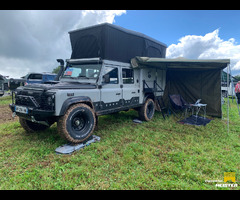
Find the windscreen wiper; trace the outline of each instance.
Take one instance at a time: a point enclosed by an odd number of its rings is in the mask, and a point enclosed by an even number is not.
[[[83,76],[79,75],[81,76],[78,76],[78,78],[82,78],[91,79],[89,77]]]
[[[68,76],[70,77],[62,77],[64,78],[77,79],[78,79],[78,77],[74,77]]]

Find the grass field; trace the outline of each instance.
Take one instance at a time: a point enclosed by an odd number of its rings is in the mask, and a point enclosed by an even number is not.
[[[173,115],[164,121],[160,113],[156,113],[152,121],[139,124],[135,124],[131,121],[138,116],[134,110],[100,117],[98,130],[93,133],[101,137],[101,141],[91,145],[70,155],[57,155],[54,151],[57,147],[67,143],[58,136],[55,123],[48,131],[31,134],[27,134],[20,125],[18,121],[0,124],[0,190],[8,189],[12,190],[25,189],[33,190],[38,189],[48,190],[71,189],[128,189],[138,190],[142,189],[159,190],[176,190],[180,189],[203,190],[217,190],[221,189],[232,190],[239,190],[240,186],[240,158],[239,154],[240,148],[240,119],[238,115],[236,103],[230,102],[230,130],[228,135],[226,115],[226,103],[223,107],[223,119],[216,118],[204,127],[178,124]],[[216,183],[206,182],[206,180],[223,180],[225,172],[236,172],[236,187],[215,187]],[[10,103],[10,99],[5,99],[1,105]]]
[[[0,97],[0,105],[9,105],[7,104],[11,103],[11,96],[2,96],[4,97]]]

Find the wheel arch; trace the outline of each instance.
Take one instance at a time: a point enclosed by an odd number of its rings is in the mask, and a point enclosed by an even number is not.
[[[60,114],[59,115],[61,116],[65,114],[69,107],[75,104],[79,103],[83,103],[87,105],[93,109],[94,111],[94,107],[92,102],[90,98],[86,96],[77,96],[79,97],[74,97],[66,99],[64,102],[60,111]]]
[[[155,97],[154,93],[145,93],[143,101],[144,104],[148,98],[150,98],[154,101],[155,101]]]

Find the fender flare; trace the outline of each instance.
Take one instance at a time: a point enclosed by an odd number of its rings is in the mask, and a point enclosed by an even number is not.
[[[145,103],[148,98],[150,98],[154,100],[155,100],[155,96],[154,93],[148,93],[146,94],[145,95],[143,101],[143,105]]]
[[[90,98],[86,96],[79,96],[77,97],[73,97],[69,98],[64,101],[59,115],[61,116],[65,114],[67,110],[71,105],[79,103],[85,103],[95,110],[92,102]]]

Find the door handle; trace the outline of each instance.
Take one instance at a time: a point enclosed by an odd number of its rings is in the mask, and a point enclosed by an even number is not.
[[[132,92],[132,94],[135,94],[137,92]]]
[[[116,93],[116,95],[120,95],[122,93]]]

